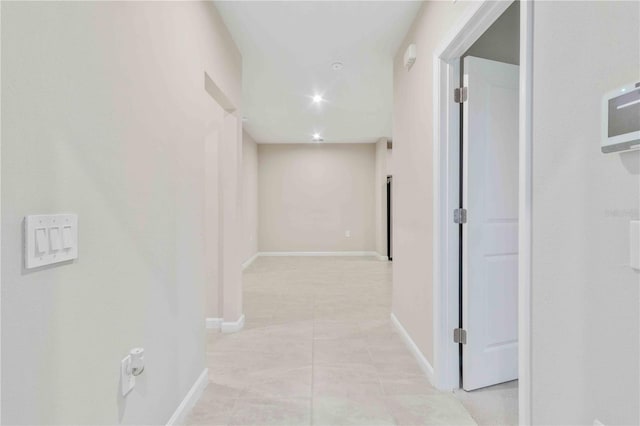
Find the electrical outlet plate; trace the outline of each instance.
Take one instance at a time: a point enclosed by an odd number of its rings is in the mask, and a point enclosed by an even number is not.
[[[130,373],[131,355],[127,355],[121,362],[121,386],[122,396],[126,396],[135,386],[135,376]]]

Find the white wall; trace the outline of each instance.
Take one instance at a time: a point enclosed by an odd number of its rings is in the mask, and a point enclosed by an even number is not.
[[[203,73],[207,72],[234,104],[240,106],[241,82],[241,58],[212,3],[121,3],[44,3],[2,3],[2,424],[165,424],[205,366],[204,347],[204,140],[216,107],[204,90]],[[72,212],[79,214],[80,252],[77,262],[31,271],[23,270],[21,223],[26,214]],[[146,368],[134,391],[124,399],[119,396],[119,361],[136,345],[146,348]]]
[[[224,318],[225,309],[230,316],[227,320],[236,321],[241,311],[241,300],[237,294],[241,289],[239,278],[240,269],[237,265],[240,261],[244,247],[241,239],[242,223],[236,217],[240,210],[235,198],[241,182],[237,173],[241,170],[237,147],[243,145],[238,139],[238,123],[233,114],[228,114],[217,101],[221,92],[217,89],[206,92],[211,96],[209,103],[210,112],[207,117],[208,124],[206,129],[204,153],[205,171],[204,193],[205,215],[204,222],[205,244],[205,278],[206,318]]]
[[[243,215],[243,235],[244,243],[242,260],[245,261],[254,256],[258,251],[258,146],[254,139],[245,131],[243,135],[243,205],[241,210]]]
[[[636,2],[536,2],[534,9],[533,213],[532,350],[533,422],[542,425],[592,424],[595,417],[607,425],[640,424],[640,348],[640,275],[629,268],[629,221],[640,216],[640,153],[600,154],[600,103],[603,92],[638,79],[640,72],[640,5]],[[433,361],[431,276],[432,212],[432,51],[468,4],[461,2],[429,2],[425,4],[396,56],[394,71],[394,149],[395,217],[393,310],[429,361]],[[405,47],[415,41],[418,51],[416,64],[407,72],[401,64]]]
[[[640,348],[640,274],[629,268],[629,221],[640,217],[640,152],[605,154],[600,153],[601,97],[605,92],[625,84],[640,81],[640,2],[537,2],[534,7],[533,132],[533,179],[532,348],[533,419],[535,424],[593,424],[594,417],[607,425],[640,425]]]
[[[433,103],[433,51],[470,3],[466,2],[425,2],[397,53],[394,62],[393,186],[393,293],[392,310],[427,359],[433,364],[433,249],[433,167],[432,107]],[[403,67],[403,57],[406,47],[415,42],[417,50],[417,60],[409,72]]]
[[[221,299],[222,317],[225,322],[237,322],[243,314],[242,309],[242,272],[241,268],[242,260],[242,218],[241,214],[242,202],[241,190],[243,177],[242,166],[242,122],[236,115],[226,113],[224,117],[219,146],[218,164],[220,171],[219,191],[221,207],[220,233],[220,256],[219,261],[222,268],[219,285]]]
[[[374,189],[375,167],[375,144],[260,144],[258,148],[259,168],[259,251],[292,251],[313,252],[336,251],[374,251],[376,246]],[[344,236],[347,230],[351,231],[351,238]]]

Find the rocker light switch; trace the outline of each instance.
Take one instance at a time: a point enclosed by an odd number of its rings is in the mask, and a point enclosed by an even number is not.
[[[53,215],[34,215],[26,216],[24,222],[24,264],[27,269],[35,268],[57,263],[70,261],[78,257],[78,217],[74,214],[57,214]]]
[[[62,230],[62,245],[63,249],[68,249],[72,248],[73,243],[72,240],[72,231],[70,226],[64,226]]]
[[[56,227],[49,228],[50,246],[52,251],[56,251],[60,250],[61,246],[60,235],[60,228]]]
[[[48,252],[48,246],[46,232],[46,228],[37,228],[35,232],[36,253],[41,254]]]

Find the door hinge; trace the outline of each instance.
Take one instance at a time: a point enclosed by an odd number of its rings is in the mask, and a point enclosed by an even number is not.
[[[457,103],[463,103],[467,101],[468,95],[468,91],[467,87],[460,87],[462,88],[458,88],[454,89],[454,101]]]
[[[458,328],[454,329],[453,337],[454,343],[466,344],[467,340],[467,335],[466,330],[465,330],[461,328]]]
[[[463,208],[459,208],[454,210],[454,223],[461,224],[463,224],[467,222],[467,210]]]

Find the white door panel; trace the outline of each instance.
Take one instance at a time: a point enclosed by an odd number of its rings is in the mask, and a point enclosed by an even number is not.
[[[463,207],[467,209],[467,222],[463,229],[463,327],[467,332],[467,342],[463,347],[463,389],[471,390],[516,379],[518,371],[517,323],[518,237],[518,85],[519,75],[518,66],[467,56],[464,60],[464,84],[467,88],[468,97],[463,106]]]

